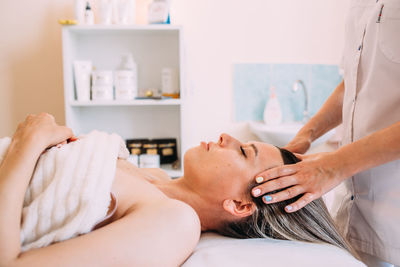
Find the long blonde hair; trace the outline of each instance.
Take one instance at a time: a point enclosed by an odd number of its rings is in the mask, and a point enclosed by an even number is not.
[[[218,232],[224,235],[237,238],[269,238],[317,243],[326,243],[331,244],[346,250],[358,259],[358,255],[341,233],[339,232],[322,199],[320,198],[313,201],[303,208],[295,212],[291,213],[285,212],[284,207],[294,202],[303,195],[300,195],[293,199],[271,204],[265,204],[261,198],[255,198],[250,194],[250,190],[256,185],[252,183],[249,188],[249,194],[256,206],[255,212],[250,216],[238,221],[228,222],[218,229]],[[299,161],[293,154],[286,150],[281,149],[282,156],[285,164],[292,164]],[[277,191],[271,193],[279,192]]]

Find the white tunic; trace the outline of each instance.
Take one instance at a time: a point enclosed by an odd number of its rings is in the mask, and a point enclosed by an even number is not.
[[[400,121],[400,0],[352,0],[349,14],[346,25],[346,39],[343,60],[345,91],[343,106],[344,145],[358,140],[370,134]],[[393,264],[400,265],[400,159],[363,172],[356,175],[346,181],[346,185],[350,192],[344,201],[337,218],[339,222],[344,223],[348,238],[356,249],[375,256]]]

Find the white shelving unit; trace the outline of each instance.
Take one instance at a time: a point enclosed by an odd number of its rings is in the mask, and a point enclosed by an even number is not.
[[[182,30],[179,26],[167,25],[117,26],[95,26],[64,26],[62,32],[63,50],[64,86],[66,124],[73,129],[74,133],[79,134],[87,133],[95,129],[118,134],[124,139],[155,138],[177,138],[178,158],[182,167],[183,151],[182,144],[184,137],[182,133],[182,122],[184,91],[183,85],[182,46]],[[96,101],[78,102],[76,98],[73,75],[73,61],[78,60],[91,60],[96,70],[116,70],[120,63],[122,55],[128,53],[132,54],[138,66],[138,88],[161,88],[161,70],[165,67],[171,67],[179,70],[181,99],[173,99],[149,100],[145,99],[126,101]],[[162,166],[172,178],[182,175],[182,169],[174,170],[170,165]]]

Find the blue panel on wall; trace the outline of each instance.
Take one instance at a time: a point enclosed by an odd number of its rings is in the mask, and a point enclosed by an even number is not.
[[[301,89],[294,93],[292,89],[295,81],[300,79],[304,82],[307,88],[309,96],[309,106],[311,115],[315,114],[342,79],[339,73],[338,66],[334,65],[306,64],[234,64],[233,83],[234,95],[235,117],[236,121],[262,121],[264,108],[269,96],[269,88],[272,86],[276,88],[277,96],[281,106],[283,117],[283,122],[301,121],[303,117],[304,103],[304,95]]]

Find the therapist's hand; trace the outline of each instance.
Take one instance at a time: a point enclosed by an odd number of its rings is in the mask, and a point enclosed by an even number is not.
[[[312,201],[319,198],[341,183],[347,176],[344,170],[345,162],[333,152],[322,153],[307,155],[297,155],[302,161],[292,165],[284,165],[267,170],[256,176],[256,182],[261,184],[252,189],[253,196],[258,197],[262,197],[264,203],[269,204],[293,198],[301,194],[305,194],[300,199],[285,207],[286,212],[294,212],[302,208]],[[272,194],[268,194],[269,192],[282,189],[286,189],[277,193]]]

